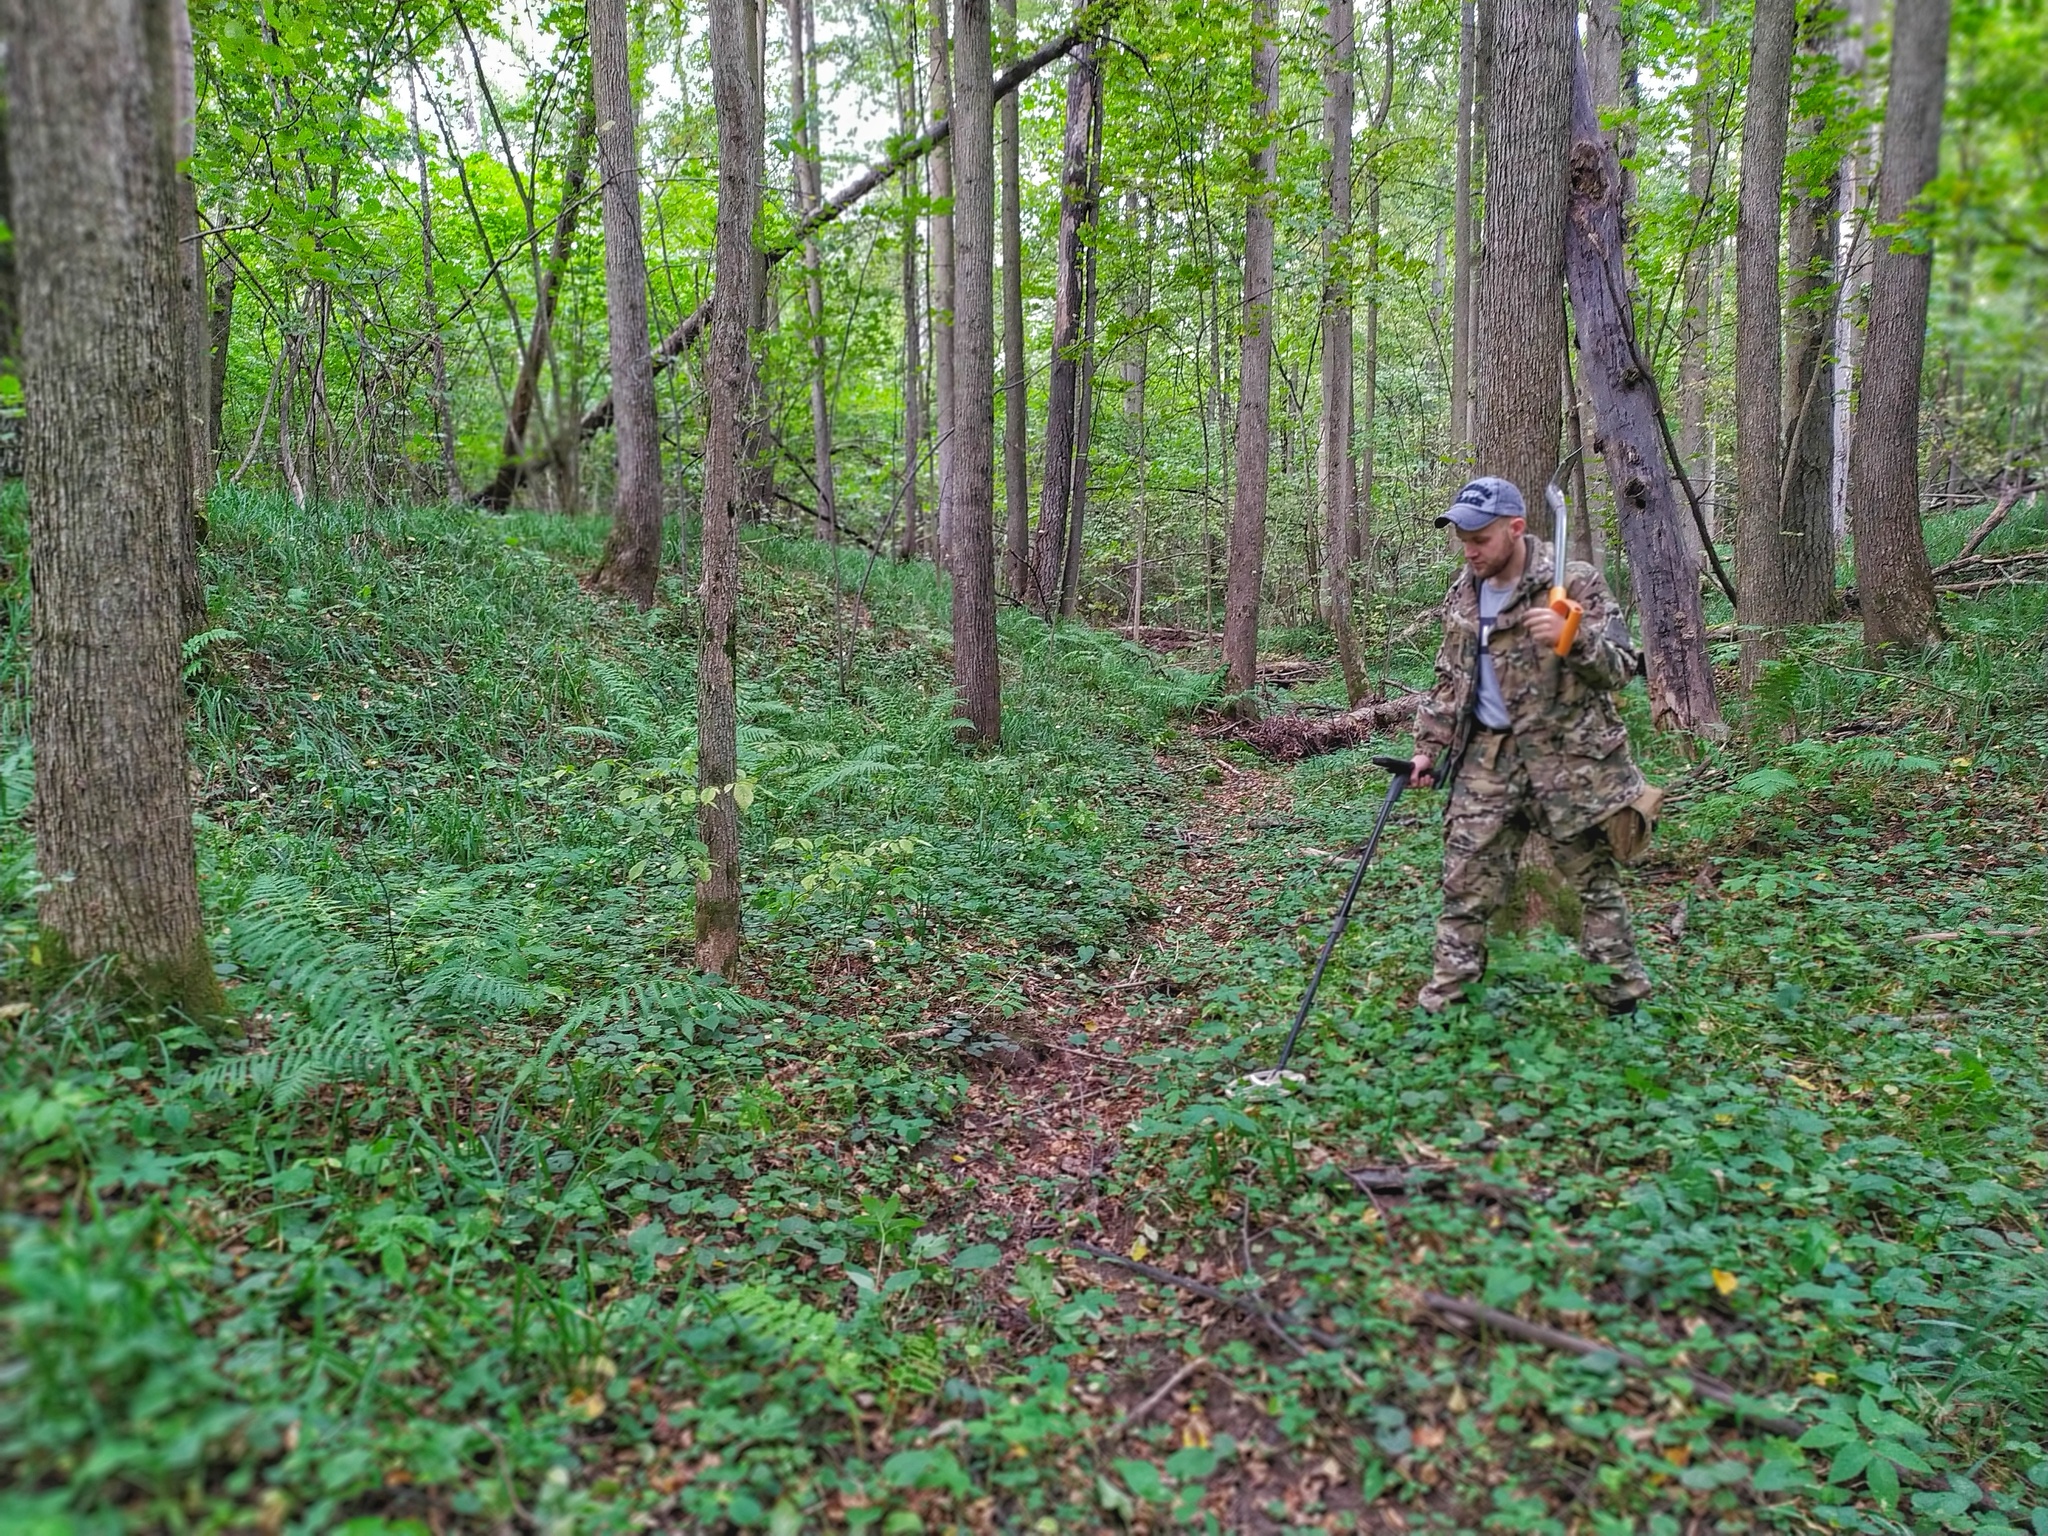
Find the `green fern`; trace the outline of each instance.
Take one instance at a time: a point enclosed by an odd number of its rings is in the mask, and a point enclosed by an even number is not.
[[[842,1391],[864,1390],[874,1385],[862,1354],[844,1340],[840,1318],[833,1314],[749,1281],[722,1291],[719,1295],[727,1310],[758,1345],[789,1360],[818,1366],[828,1383]]]

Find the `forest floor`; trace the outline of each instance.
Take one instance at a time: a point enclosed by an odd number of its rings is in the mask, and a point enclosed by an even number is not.
[[[223,494],[208,557],[215,626],[189,647],[203,880],[240,1037],[120,1015],[84,975],[52,981],[36,955],[23,719],[27,585],[19,497],[0,502],[11,701],[0,713],[0,1528],[9,1531],[991,1531],[2048,1532],[2048,703],[2041,586],[1952,603],[1940,654],[1867,671],[1847,625],[1814,630],[1765,675],[1734,742],[1684,761],[1630,720],[1672,810],[1631,890],[1658,997],[1625,1020],[1594,1008],[1557,894],[1534,889],[1472,1005],[1429,1019],[1410,1006],[1427,967],[1441,797],[1405,798],[1298,1052],[1307,1082],[1278,1097],[1223,1092],[1275,1053],[1385,780],[1358,750],[1277,769],[1202,724],[1214,682],[1106,634],[1004,614],[1005,747],[973,755],[952,744],[943,597],[923,569],[876,568],[859,605],[835,601],[823,550],[767,537],[748,546],[743,724],[750,968],[733,989],[691,971],[694,637],[680,582],[644,617],[589,598],[576,583],[603,532],[590,522],[289,506]],[[2048,541],[2040,508],[2001,527],[1991,551]],[[1961,544],[1970,516],[1932,525],[1937,559]],[[1397,631],[1436,594],[1382,598]],[[1419,678],[1428,657],[1402,643],[1392,669]]]

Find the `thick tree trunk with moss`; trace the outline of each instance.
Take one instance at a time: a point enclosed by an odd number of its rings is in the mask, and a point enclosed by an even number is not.
[[[1254,0],[1252,24],[1255,37],[1254,80],[1259,96],[1258,144],[1250,159],[1251,194],[1247,202],[1235,462],[1235,493],[1226,571],[1222,653],[1234,710],[1241,718],[1256,714],[1257,650],[1263,578],[1270,443],[1270,381],[1273,344],[1274,190],[1277,150],[1273,127],[1281,106],[1274,0]]]
[[[1541,493],[1558,461],[1562,418],[1555,363],[1564,345],[1564,232],[1570,168],[1564,150],[1569,138],[1572,67],[1577,48],[1574,0],[1511,0],[1498,8],[1488,95],[1484,211],[1485,277],[1477,299],[1475,464],[1477,471],[1506,477],[1524,493],[1532,531],[1547,539],[1551,522]]]
[[[707,361],[708,422],[705,447],[701,545],[703,616],[699,658],[698,737],[699,837],[707,849],[707,871],[696,889],[696,961],[702,969],[731,979],[737,973],[741,944],[736,681],[740,527],[751,381],[757,256],[753,245],[763,178],[762,102],[755,54],[756,0],[710,0],[710,42],[719,165],[710,346]]]
[[[44,959],[59,963],[109,955],[125,983],[202,1019],[218,1014],[222,1001],[202,929],[186,756],[179,552],[190,538],[192,475],[186,381],[190,358],[181,271],[173,21],[169,7],[140,0],[5,0],[14,230],[19,268],[31,534],[32,682],[36,857],[47,884],[40,901]]]
[[[1891,74],[1882,139],[1875,218],[1877,249],[1869,277],[1868,319],[1849,468],[1849,505],[1865,644],[1876,655],[1893,646],[1921,649],[1943,638],[1919,505],[1918,425],[1932,252],[1923,235],[1898,233],[1938,168],[1950,18],[1949,0],[1918,0],[1899,8],[1893,34]]]
[[[617,461],[612,527],[591,584],[598,590],[615,594],[645,609],[653,604],[662,553],[663,491],[657,409],[649,337],[648,296],[637,164],[636,108],[632,88],[626,0],[586,0],[603,226],[608,342]]]

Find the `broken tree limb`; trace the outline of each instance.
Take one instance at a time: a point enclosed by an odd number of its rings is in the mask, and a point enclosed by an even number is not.
[[[1971,560],[1990,534],[2001,525],[2010,511],[2021,499],[2042,489],[2040,482],[2020,481],[2009,485],[2003,489],[1992,511],[1971,534],[1956,557],[1936,568],[1934,574],[1939,577],[1952,573]]]
[[[1313,719],[1296,714],[1279,714],[1239,726],[1230,733],[1263,754],[1288,763],[1361,745],[1408,726],[1423,695],[1417,694],[1388,700],[1370,701],[1337,716]]]
[[[1154,1282],[1179,1288],[1235,1311],[1256,1323],[1298,1355],[1306,1356],[1308,1351],[1275,1314],[1244,1295],[1229,1293],[1207,1283],[1085,1243],[1073,1242],[1068,1245],[1077,1253],[1092,1260],[1122,1268]],[[1316,1344],[1327,1349],[1342,1348],[1346,1340],[1302,1323],[1302,1331]]]
[[[840,218],[861,200],[950,138],[953,124],[949,116],[930,125],[923,133],[896,146],[890,153],[829,198],[762,254],[771,268],[817,232]],[[559,434],[535,456],[503,458],[490,483],[472,499],[479,505],[502,511],[528,475],[566,460],[575,446],[610,425],[614,408],[609,391],[585,410],[575,427]],[[994,92],[997,101],[1015,92],[1032,77],[1079,46],[1086,34],[1078,25],[1057,36],[1002,72],[995,81]],[[658,376],[702,335],[711,315],[711,298],[707,295],[652,351],[653,370]]]
[[[1647,1372],[1665,1369],[1630,1351],[1546,1325],[1526,1320],[1496,1308],[1427,1291],[1421,1298],[1426,1307],[1443,1316],[1486,1327],[1505,1335],[1582,1356],[1609,1354],[1630,1370]],[[1691,1381],[1698,1395],[1774,1434],[1796,1437],[1804,1432],[1806,1425],[1744,1401],[1742,1394],[1717,1378],[1689,1367],[1673,1367]]]

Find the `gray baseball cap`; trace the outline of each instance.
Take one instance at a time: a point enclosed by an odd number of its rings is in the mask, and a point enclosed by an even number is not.
[[[1467,532],[1475,532],[1500,518],[1527,517],[1523,494],[1510,482],[1498,476],[1481,476],[1470,481],[1460,490],[1447,512],[1435,518],[1435,527],[1454,525]]]

